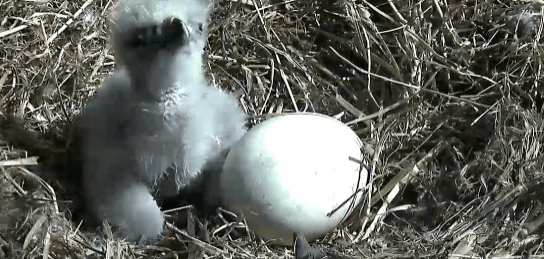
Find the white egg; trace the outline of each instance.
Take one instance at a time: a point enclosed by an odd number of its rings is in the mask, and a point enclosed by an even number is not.
[[[233,146],[227,157],[220,180],[222,197],[226,208],[243,216],[252,230],[263,239],[279,245],[292,245],[293,232],[303,233],[309,241],[322,237],[331,231],[353,211],[353,207],[361,201],[363,189],[367,182],[367,170],[362,162],[362,143],[358,136],[347,126],[331,117],[310,113],[296,113],[283,115],[269,119],[252,128]]]

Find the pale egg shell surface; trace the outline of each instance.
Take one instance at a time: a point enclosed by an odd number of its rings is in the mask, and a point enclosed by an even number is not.
[[[333,118],[317,114],[298,113],[283,115],[269,119],[255,126],[238,141],[230,151],[225,162],[221,176],[221,192],[225,206],[231,211],[243,215],[249,227],[264,240],[271,240],[274,244],[291,246],[294,231],[303,233],[310,242],[329,233],[351,213],[354,206],[361,201],[362,191],[367,181],[367,169],[362,163],[362,143],[358,136],[347,126]]]

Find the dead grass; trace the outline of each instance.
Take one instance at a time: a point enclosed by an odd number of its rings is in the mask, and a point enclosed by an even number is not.
[[[257,121],[275,113],[313,111],[339,117],[356,131],[366,143],[372,177],[369,200],[349,222],[315,244],[330,255],[363,258],[522,258],[517,256],[542,255],[544,178],[544,147],[542,51],[543,6],[535,1],[370,1],[237,1],[220,0],[212,17],[208,48],[208,69],[211,79],[223,88],[238,92],[243,108]],[[106,75],[112,71],[114,54],[108,46],[105,19],[111,0],[41,1],[0,0],[0,105],[5,112],[16,113],[31,129],[47,133],[75,116]],[[78,230],[78,222],[70,222],[69,201],[61,199],[62,189],[52,187],[29,169],[15,165],[28,154],[3,142],[0,151],[0,258],[103,258],[200,258],[204,254],[221,258],[294,258],[292,250],[269,246],[241,228],[220,220],[209,223],[208,244],[194,238],[199,219],[189,220],[187,232],[173,228],[154,246],[136,247],[111,239]],[[23,164],[34,164],[35,160],[23,159]]]

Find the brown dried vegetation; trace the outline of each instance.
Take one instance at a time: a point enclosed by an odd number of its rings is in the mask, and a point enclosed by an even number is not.
[[[542,112],[544,101],[543,78],[543,6],[537,1],[498,1],[396,0],[362,1],[332,0],[327,1],[222,0],[217,2],[211,20],[206,68],[212,81],[221,87],[238,93],[242,105],[255,123],[275,113],[313,111],[337,117],[354,129],[365,142],[372,178],[367,202],[347,223],[314,244],[332,257],[363,258],[512,258],[516,256],[543,255],[544,193],[544,126]],[[5,113],[15,113],[29,129],[48,134],[70,121],[100,85],[104,77],[113,71],[114,54],[108,44],[106,16],[112,0],[38,1],[0,0],[0,108]],[[235,227],[220,219],[208,222],[205,242],[198,241],[194,230],[201,220],[188,216],[187,231],[172,226],[154,246],[131,246],[112,238],[106,226],[104,236],[79,229],[79,222],[71,218],[73,205],[61,185],[39,176],[30,150],[14,149],[6,136],[0,136],[0,258],[166,258],[214,256],[220,258],[295,258],[292,249],[269,246],[239,225]]]

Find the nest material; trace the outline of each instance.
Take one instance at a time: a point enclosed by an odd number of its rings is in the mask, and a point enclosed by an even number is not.
[[[445,258],[541,255],[543,212],[543,125],[542,54],[542,6],[536,2],[414,1],[234,1],[220,0],[212,13],[207,52],[207,70],[211,80],[220,87],[239,94],[241,104],[255,123],[277,113],[309,111],[336,116],[353,128],[365,142],[372,178],[368,202],[342,226],[314,244],[331,257],[398,258],[414,257]],[[49,134],[75,117],[113,67],[115,55],[107,44],[106,13],[113,3],[107,0],[67,1],[7,1],[0,2],[3,17],[0,23],[0,105],[4,113],[13,114],[39,136]],[[201,257],[205,254],[223,258],[294,258],[293,250],[269,246],[245,228],[221,218],[206,222],[184,212],[188,219],[185,227],[170,225],[164,237],[153,246],[134,247],[112,238],[107,225],[97,237],[77,228],[79,221],[72,221],[70,200],[60,199],[66,191],[49,178],[45,180],[31,167],[37,163],[26,155],[42,155],[26,147],[12,149],[16,138],[7,134],[3,123],[0,169],[0,257],[15,258],[21,257],[86,258]],[[58,145],[54,140],[38,138],[36,142]]]

